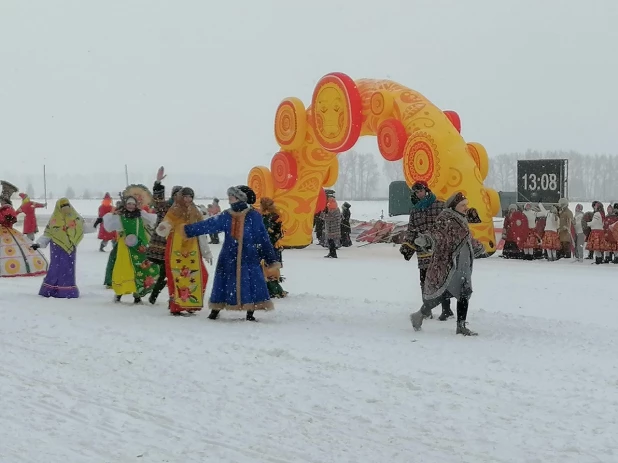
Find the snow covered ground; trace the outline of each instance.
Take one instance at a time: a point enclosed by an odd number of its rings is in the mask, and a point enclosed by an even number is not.
[[[556,262],[511,262],[496,257],[476,261],[469,319],[479,338],[456,337],[454,322],[427,321],[422,332],[414,333],[407,316],[420,305],[417,262],[405,262],[393,245],[374,245],[341,250],[339,260],[323,260],[324,250],[317,247],[285,252],[285,286],[291,297],[276,303],[276,311],[258,315],[259,323],[242,322],[241,314],[225,313],[219,321],[209,321],[205,312],[189,319],[168,316],[163,298],[156,306],[115,305],[102,283],[107,254],[98,253],[95,235],[87,235],[79,250],[78,273],[82,297],[77,300],[47,300],[36,296],[41,278],[0,279],[0,463],[250,462],[271,463],[355,463],[614,462],[618,461],[618,385],[616,293],[618,266]]]

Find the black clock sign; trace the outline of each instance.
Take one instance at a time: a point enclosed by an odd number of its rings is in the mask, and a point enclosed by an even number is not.
[[[561,197],[567,197],[567,176],[568,160],[561,160],[552,159],[550,160],[526,160],[518,161],[517,166],[517,202],[544,203],[557,203]]]

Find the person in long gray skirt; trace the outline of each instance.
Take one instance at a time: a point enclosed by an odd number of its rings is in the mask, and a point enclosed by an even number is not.
[[[474,258],[485,256],[485,251],[482,244],[471,236],[469,221],[476,223],[481,222],[475,209],[468,208],[468,201],[462,192],[458,192],[451,196],[445,203],[445,208],[436,219],[435,226],[427,233],[419,235],[414,242],[418,247],[432,251],[432,258],[426,276],[425,283],[423,287],[423,304],[420,310],[411,314],[410,319],[415,330],[421,330],[423,319],[431,313],[431,309],[439,305],[446,299],[455,298],[457,302],[457,323],[456,334],[461,334],[465,336],[474,336],[478,334],[467,327],[467,316],[469,300],[472,294],[472,284],[471,280]]]

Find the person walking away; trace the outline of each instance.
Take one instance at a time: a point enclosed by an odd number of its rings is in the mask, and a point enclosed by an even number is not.
[[[326,245],[324,238],[324,223],[323,214],[327,212],[326,206],[323,211],[318,212],[314,217],[314,227],[316,236],[319,245],[325,247]]]
[[[419,181],[412,185],[411,194],[412,209],[410,214],[407,232],[405,240],[399,250],[408,262],[416,252],[419,272],[421,290],[422,292],[425,282],[426,276],[431,260],[431,253],[425,250],[421,250],[414,244],[414,240],[422,234],[429,233],[434,226],[437,218],[444,209],[444,202],[438,200],[425,182]],[[439,320],[444,321],[453,316],[450,299],[446,298],[441,301],[442,311]],[[433,318],[433,314],[429,313],[428,318]]]
[[[595,210],[591,221],[587,223],[591,231],[588,238],[587,247],[589,251],[594,252],[595,264],[599,265],[603,263],[604,251],[604,216],[603,205],[596,200],[593,206]]]
[[[323,213],[324,227],[324,241],[328,244],[329,252],[324,258],[337,258],[337,249],[340,245],[341,237],[341,221],[342,219],[341,212],[334,197],[330,197],[327,202],[326,212]]]
[[[39,232],[36,215],[36,208],[43,208],[47,206],[46,204],[35,202],[30,199],[28,195],[24,193],[20,193],[19,195],[22,200],[20,207],[16,211],[17,215],[23,213],[25,217],[23,225],[23,234],[27,236],[33,242],[35,238],[35,235]]]
[[[352,243],[350,235],[351,233],[351,226],[350,222],[351,216],[351,206],[348,202],[344,202],[342,206],[342,211],[341,234],[341,245],[344,247],[351,247]]]
[[[560,237],[558,231],[560,221],[558,213],[558,209],[553,205],[546,215],[546,221],[542,243],[542,247],[547,253],[547,257],[548,261],[554,261],[558,260],[557,253],[561,248]]]
[[[77,248],[83,238],[84,220],[75,210],[67,198],[61,198],[57,202],[53,213],[45,229],[44,233],[31,248],[35,250],[50,245],[50,259],[48,272],[40,288],[39,295],[48,298],[78,298],[80,294],[79,289],[76,284],[76,256]]]
[[[166,256],[167,239],[159,234],[155,233],[151,237],[148,246],[147,253],[147,257],[150,262],[159,266],[159,273],[148,299],[149,303],[154,305],[159,295],[167,285],[166,268],[165,260]],[[159,226],[174,203],[176,194],[183,188],[177,185],[172,188],[170,198],[166,200],[165,193],[165,187],[162,182],[166,178],[164,167],[160,167],[155,181],[153,187],[153,204],[157,219],[155,223],[155,229]]]
[[[187,315],[199,311],[203,308],[204,295],[208,279],[208,273],[202,260],[206,260],[211,266],[213,259],[206,236],[187,238],[184,233],[184,225],[201,222],[204,216],[193,202],[195,194],[191,188],[184,187],[175,195],[174,203],[167,213],[164,219],[156,228],[156,233],[166,238],[167,242],[165,261],[165,267],[159,270],[167,274],[167,284],[170,297],[169,308],[171,315]]]
[[[461,334],[465,336],[475,336],[479,334],[467,328],[467,315],[469,303],[472,293],[472,282],[473,260],[486,255],[483,245],[477,240],[472,237],[469,226],[469,220],[473,223],[481,223],[476,210],[468,207],[468,200],[462,192],[457,192],[446,201],[444,210],[436,218],[435,225],[428,233],[419,235],[414,242],[416,246],[425,249],[432,249],[433,254],[427,273],[423,290],[423,304],[420,310],[410,315],[413,328],[417,331],[421,329],[424,318],[431,313],[431,309],[440,304],[446,298],[455,298],[457,302],[457,323],[456,334]]]
[[[100,225],[98,232],[98,239],[101,240],[99,251],[104,252],[107,245],[110,241],[114,241],[116,237],[116,233],[107,231],[102,224],[103,220],[103,216],[114,211],[115,209],[112,203],[112,199],[109,193],[106,192],[101,204],[98,209],[98,217],[94,223],[94,228],[96,229]]]
[[[218,258],[209,305],[211,312],[208,319],[216,320],[223,309],[239,311],[246,311],[246,321],[257,321],[253,313],[257,310],[272,310],[274,307],[269,295],[261,264],[263,259],[268,269],[281,267],[266,231],[261,214],[250,206],[256,203],[256,193],[245,184],[228,188],[230,209],[200,222],[184,226],[185,234],[188,238],[224,232],[225,238]]]
[[[583,219],[584,215],[583,210],[583,204],[577,204],[575,209],[574,220],[574,227],[576,236],[575,245],[575,257],[578,262],[583,262],[584,257],[584,253],[585,235],[583,227]]]
[[[568,201],[565,197],[558,200],[559,224],[559,235],[561,246],[560,252],[558,254],[558,259],[563,257],[569,259],[573,256],[571,251],[574,246],[573,229],[573,225],[574,217],[573,212],[570,210]]]

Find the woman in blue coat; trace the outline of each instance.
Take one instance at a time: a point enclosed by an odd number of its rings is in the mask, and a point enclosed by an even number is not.
[[[280,267],[276,254],[263,223],[261,214],[249,206],[257,201],[255,193],[247,185],[228,188],[230,208],[222,213],[200,222],[185,226],[185,234],[189,237],[225,232],[225,239],[217,263],[209,306],[211,308],[210,319],[217,319],[222,309],[247,311],[246,320],[255,321],[254,310],[272,310],[274,307],[270,299],[263,271],[260,264],[263,259],[269,267]]]

